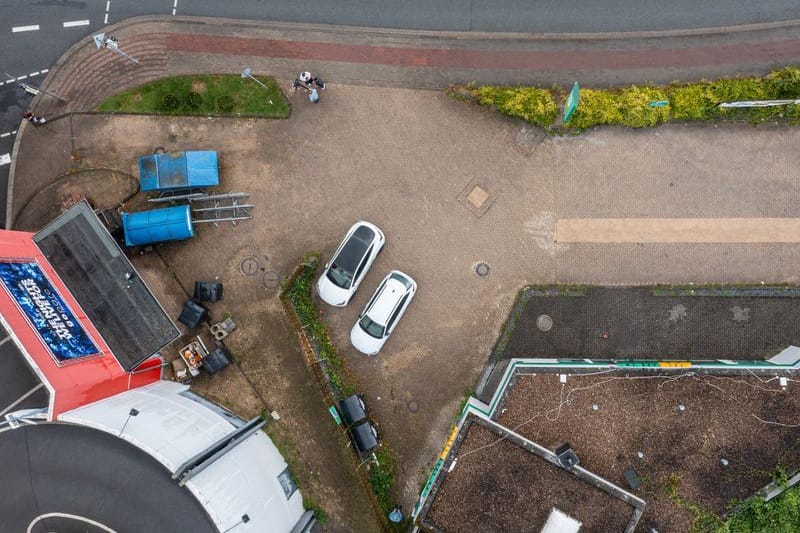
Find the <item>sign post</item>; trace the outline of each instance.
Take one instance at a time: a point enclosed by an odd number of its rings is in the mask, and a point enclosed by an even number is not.
[[[571,118],[580,101],[580,88],[578,82],[575,82],[565,102],[563,122],[566,124]]]

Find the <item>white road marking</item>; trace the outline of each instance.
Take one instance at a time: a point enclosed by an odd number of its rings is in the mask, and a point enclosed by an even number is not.
[[[45,73],[49,72],[49,69],[43,69],[39,72],[42,74],[46,74]]]
[[[109,13],[110,9],[110,0],[107,0],[106,5],[104,20],[104,24],[107,24],[108,22]]]
[[[39,25],[31,25],[27,26],[21,26],[13,27],[12,29],[12,33],[22,32],[33,31],[37,31],[40,29]]]
[[[34,72],[33,72],[28,75],[31,77],[33,77],[38,75],[41,73],[38,71]]]
[[[100,523],[90,519],[76,515],[70,514],[53,512],[40,515],[32,520],[27,529],[27,533],[31,533],[37,522],[53,517],[66,518],[83,522],[93,526],[107,533],[116,533],[115,531]]]
[[[17,81],[23,80],[28,78],[28,75],[21,75],[16,78]]]
[[[178,0],[174,0],[174,1],[172,12],[173,17],[176,13],[176,10],[178,2]]]
[[[90,21],[88,20],[79,20],[75,21],[69,21],[63,22],[63,27],[66,28],[73,27],[86,26],[90,25]]]
[[[10,155],[11,154],[8,153],[0,155],[0,166],[7,165],[5,164],[10,164],[11,160]]]

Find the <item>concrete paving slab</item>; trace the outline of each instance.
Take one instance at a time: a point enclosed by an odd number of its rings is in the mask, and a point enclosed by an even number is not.
[[[800,242],[800,219],[791,218],[608,218],[606,219],[559,219],[556,224],[554,241],[561,243],[580,242],[603,243],[789,243]]]

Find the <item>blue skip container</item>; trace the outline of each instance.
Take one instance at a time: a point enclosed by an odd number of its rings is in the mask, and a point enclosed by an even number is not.
[[[121,216],[126,246],[138,246],[163,242],[188,239],[194,236],[190,205],[184,205],[133,213],[122,213]]]

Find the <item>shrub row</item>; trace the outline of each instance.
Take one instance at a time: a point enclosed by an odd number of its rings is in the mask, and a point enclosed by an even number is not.
[[[283,288],[283,296],[288,299],[295,311],[302,327],[317,352],[317,358],[325,361],[324,368],[336,400],[342,399],[354,393],[356,388],[348,381],[349,376],[331,341],[326,327],[320,318],[319,311],[312,297],[313,282],[320,262],[320,254],[312,253],[305,257],[293,276]],[[384,442],[376,452],[377,462],[370,464],[367,479],[383,514],[380,518],[386,523],[386,517],[393,507],[393,501],[391,497],[391,489],[394,484],[396,475],[396,461],[389,447]],[[394,525],[388,525],[394,530]],[[408,524],[401,524],[402,528]]]
[[[762,78],[750,77],[681,84],[674,83],[667,86],[634,86],[606,90],[581,88],[580,103],[564,130],[580,130],[599,125],[620,125],[635,128],[649,127],[670,121],[697,121],[730,120],[756,123],[768,120],[778,120],[794,124],[800,122],[800,106],[790,105],[760,108],[735,109],[718,107],[721,102],[750,100],[793,99],[800,98],[800,68],[792,66],[777,70]],[[492,107],[502,114],[523,119],[542,128],[551,129],[568,92],[562,88],[512,87],[484,86],[470,89],[472,99],[480,104]],[[669,102],[664,106],[652,106],[648,104],[659,101]]]

